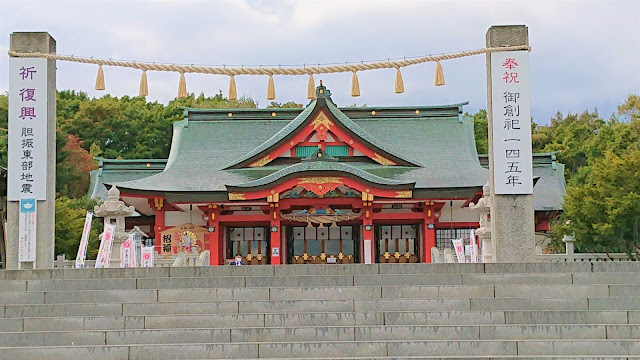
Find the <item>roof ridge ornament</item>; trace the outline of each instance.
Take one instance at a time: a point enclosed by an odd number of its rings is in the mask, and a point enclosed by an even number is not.
[[[316,98],[323,98],[333,102],[331,98],[331,91],[324,86],[322,80],[320,80],[320,84],[316,89]]]

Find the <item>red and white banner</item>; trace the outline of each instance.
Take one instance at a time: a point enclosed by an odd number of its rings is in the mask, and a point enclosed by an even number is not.
[[[456,254],[458,262],[459,263],[465,263],[465,257],[463,241],[462,239],[452,239],[452,241]]]
[[[88,240],[90,232],[93,215],[91,212],[87,212],[84,225],[80,243],[75,262],[75,268],[84,268],[88,244]]]
[[[120,261],[121,259],[120,267],[123,268],[136,267],[136,248],[135,241],[133,235],[129,235],[128,239],[124,241],[121,246],[120,253]]]
[[[115,233],[115,226],[110,224],[105,224],[104,229],[103,236],[100,245],[98,254],[95,265],[95,268],[109,268],[110,262],[110,258],[113,246],[114,237]]]
[[[141,267],[153,267],[154,265],[154,247],[152,246],[142,246],[141,249]]]

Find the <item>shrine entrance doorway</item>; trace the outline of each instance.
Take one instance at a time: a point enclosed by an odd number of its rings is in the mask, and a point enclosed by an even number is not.
[[[310,223],[306,226],[287,226],[287,261],[291,264],[330,264],[334,263],[341,264],[355,263],[359,262],[359,240],[360,226],[350,225],[338,225],[334,224],[330,226],[314,226]]]
[[[270,263],[269,254],[270,245],[267,227],[229,227],[227,230],[227,258],[234,258],[236,254],[242,255],[243,263],[250,265],[264,265]]]
[[[382,263],[415,263],[419,261],[419,242],[418,235],[419,225],[415,224],[411,225],[377,225],[375,232],[377,240],[376,245],[377,262]]]

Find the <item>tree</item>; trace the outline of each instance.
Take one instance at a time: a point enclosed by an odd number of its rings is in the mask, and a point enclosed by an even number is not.
[[[302,108],[304,104],[301,104],[291,101],[284,103],[280,103],[273,101],[267,107],[268,109],[275,108]]]
[[[477,152],[479,154],[488,154],[488,122],[487,111],[484,109],[480,109],[477,113],[473,114],[474,122],[474,134]],[[471,116],[467,112],[464,116]]]
[[[76,257],[84,225],[85,216],[87,211],[93,211],[94,206],[97,205],[97,201],[89,199],[86,196],[79,199],[71,199],[65,196],[56,197],[55,222],[56,236],[55,251],[56,255],[65,254],[67,258],[72,259]],[[99,242],[98,237],[103,230],[102,222],[98,219],[94,219],[90,233],[87,254],[87,259],[95,259],[98,251]]]
[[[98,168],[93,159],[93,156],[83,148],[83,142],[78,140],[74,135],[67,135],[67,141],[62,150],[68,155],[65,162],[57,164],[59,168],[64,169],[70,178],[60,182],[59,187],[59,194],[74,198],[80,198],[87,193],[90,181],[89,172]]]
[[[585,176],[584,184],[569,187],[563,205],[564,212],[562,220],[567,220],[561,230],[565,233],[572,233],[576,235],[576,245],[578,250],[598,252],[623,252],[635,256],[639,255],[640,237],[640,173],[640,147],[637,142],[634,148],[625,150],[619,155],[611,151],[606,151],[603,158],[598,159],[592,164],[591,169]]]

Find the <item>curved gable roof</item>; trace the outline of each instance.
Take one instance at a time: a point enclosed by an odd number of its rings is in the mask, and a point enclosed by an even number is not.
[[[399,164],[405,166],[419,167],[422,166],[419,162],[405,156],[385,145],[364,130],[337,108],[330,98],[330,94],[325,87],[320,86],[321,92],[317,92],[318,97],[314,100],[297,116],[292,121],[266,141],[246,154],[227,165],[223,170],[242,168],[268,154],[269,151],[286,142],[309,122],[323,109],[328,109],[325,113],[335,121],[337,126],[349,133],[357,139],[367,145],[373,148],[385,156],[387,156]]]
[[[305,176],[312,175],[317,172],[324,175],[328,172],[338,172],[363,181],[367,183],[378,185],[385,187],[408,187],[413,188],[416,182],[406,182],[391,180],[375,175],[345,163],[324,161],[316,161],[314,162],[303,162],[292,165],[268,175],[262,178],[245,183],[234,185],[227,185],[227,189],[231,191],[240,188],[258,188],[265,186],[294,177],[303,175]]]

